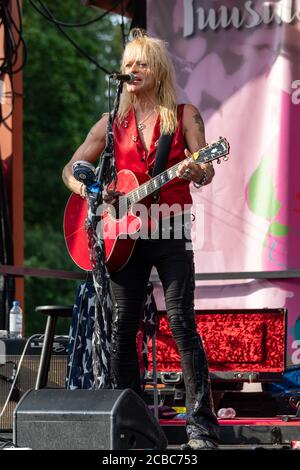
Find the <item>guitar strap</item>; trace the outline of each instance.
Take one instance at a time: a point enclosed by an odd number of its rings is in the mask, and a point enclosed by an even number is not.
[[[154,164],[154,168],[152,174],[152,178],[163,172],[165,169],[168,158],[173,137],[174,134],[162,134],[159,140]],[[155,201],[158,201],[159,197],[159,189],[153,193],[152,196]]]

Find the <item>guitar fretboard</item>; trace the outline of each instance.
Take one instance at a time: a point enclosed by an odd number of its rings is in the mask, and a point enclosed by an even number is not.
[[[128,208],[134,204],[136,204],[146,197],[153,193],[159,189],[164,185],[176,177],[176,173],[179,166],[182,162],[179,163],[157,175],[150,180],[140,186],[126,195],[127,205]],[[223,137],[219,141],[205,147],[198,151],[194,161],[196,164],[207,163],[228,154],[229,150],[228,142]]]
[[[158,175],[154,177],[149,181],[143,184],[133,191],[127,194],[127,198],[129,201],[130,206],[139,202],[146,197],[153,193],[167,183],[176,177],[176,172],[180,164],[176,164],[176,165],[164,171]]]

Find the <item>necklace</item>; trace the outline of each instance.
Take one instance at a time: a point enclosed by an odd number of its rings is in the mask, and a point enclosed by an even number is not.
[[[146,117],[137,123],[137,128],[141,131],[146,127],[144,123],[153,113],[155,109],[154,108],[150,111],[151,112],[147,114]]]

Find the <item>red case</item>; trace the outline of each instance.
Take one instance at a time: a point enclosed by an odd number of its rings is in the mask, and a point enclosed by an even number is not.
[[[253,382],[280,381],[286,368],[287,309],[226,309],[222,310],[196,310],[196,323],[206,349],[211,377],[214,383],[215,398],[218,403],[218,408],[230,406],[237,411],[236,419],[220,419],[220,440],[221,448],[231,449],[276,448],[291,448],[299,444],[300,428],[300,408],[290,414],[278,415],[279,402],[266,392],[248,393],[239,393],[244,382]],[[158,385],[158,395],[167,408],[177,406],[176,402],[184,403],[184,388],[178,350],[170,332],[165,312],[160,312],[160,322],[156,337],[156,350]],[[161,414],[160,423],[170,443],[175,446],[186,441],[185,419],[178,416],[170,419]],[[153,370],[151,343],[149,347],[150,353],[150,380]],[[148,389],[150,398],[153,392],[152,383]]]
[[[225,309],[223,310],[196,310],[196,317],[197,328],[204,344],[208,360],[211,379],[218,381],[238,381],[257,382],[281,380],[286,366],[286,337],[287,313],[286,309],[245,309],[233,310]],[[156,353],[157,369],[163,383],[178,383],[178,376],[181,372],[180,359],[176,344],[172,337],[165,312],[159,312],[159,324],[156,335]],[[152,345],[150,341],[149,348],[149,371],[153,370],[152,351]]]

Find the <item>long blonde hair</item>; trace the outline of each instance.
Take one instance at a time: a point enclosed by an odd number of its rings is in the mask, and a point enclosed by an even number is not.
[[[150,70],[153,74],[155,82],[155,89],[158,99],[158,110],[160,117],[160,127],[161,133],[170,134],[174,132],[177,126],[177,109],[175,85],[175,73],[173,64],[164,42],[159,39],[150,37],[143,31],[139,29],[135,29],[132,33],[134,39],[126,45],[123,55],[121,68],[123,73],[125,72],[125,64],[129,59],[133,59],[146,62]],[[125,86],[121,95],[118,115],[120,123],[133,106],[134,100],[134,96],[127,91]]]

